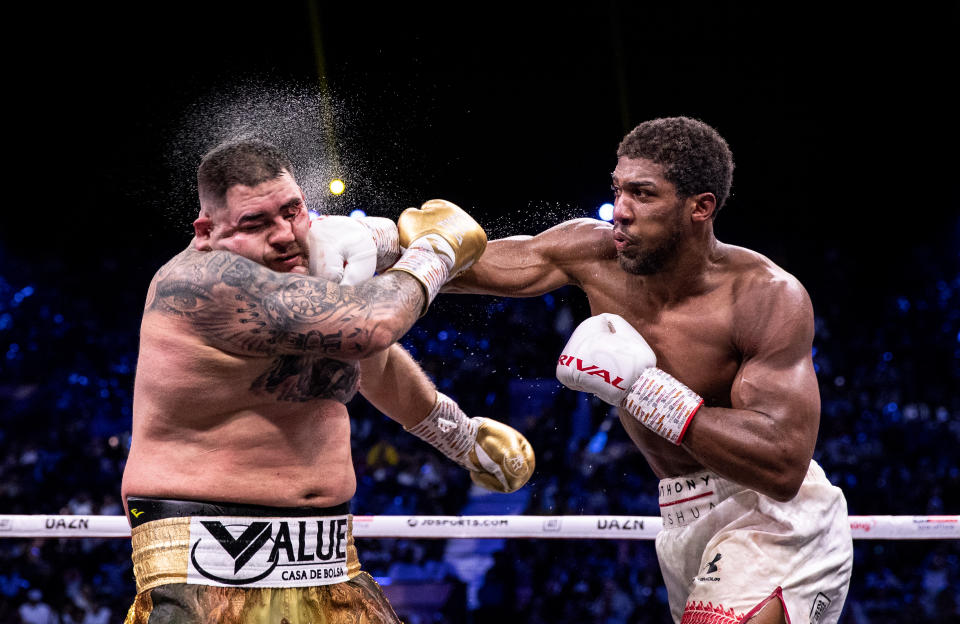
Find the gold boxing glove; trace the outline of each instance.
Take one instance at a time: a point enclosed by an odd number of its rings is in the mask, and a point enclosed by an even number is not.
[[[414,276],[424,288],[426,300],[423,313],[446,282],[467,269],[480,257],[485,249],[487,240],[486,234],[473,218],[453,203],[443,200],[435,199],[425,203],[419,208],[409,208],[403,212],[397,222],[400,246],[406,250],[397,263],[388,270],[405,272]]]
[[[412,242],[420,238],[433,234],[439,235],[449,244],[455,255],[453,265],[450,270],[450,278],[454,277],[471,266],[484,252],[487,241],[487,237],[484,231],[472,217],[456,205],[448,201],[440,199],[426,201],[420,208],[407,208],[397,220],[400,247],[409,248]]]
[[[505,493],[516,491],[528,481],[535,468],[534,451],[526,438],[512,427],[491,419],[467,416],[452,399],[437,391],[437,400],[431,413],[422,421],[408,431],[432,445],[458,464],[470,470],[473,482],[489,490]]]

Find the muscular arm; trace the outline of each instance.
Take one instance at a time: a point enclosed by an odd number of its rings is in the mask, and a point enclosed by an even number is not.
[[[614,257],[615,251],[610,234],[611,226],[604,222],[591,219],[575,219],[555,226],[536,236],[518,236],[489,242],[483,255],[470,270],[444,287],[443,292],[450,293],[488,294],[515,297],[529,297],[541,295],[565,285],[578,283],[578,268],[599,257]]]
[[[360,393],[378,410],[407,428],[413,427],[425,418],[432,410],[436,401],[436,390],[424,371],[400,345],[394,344],[388,349],[369,358],[360,361],[361,376]]]
[[[682,445],[690,454],[704,465],[729,478],[778,500],[785,501],[794,497],[803,480],[812,456],[819,426],[820,398],[811,355],[814,326],[812,306],[801,285],[792,279],[776,282],[772,289],[747,295],[738,305],[755,311],[751,314],[738,314],[745,322],[739,337],[745,356],[731,389],[731,409],[702,407],[693,418]]]
[[[366,357],[385,349],[407,331],[418,317],[424,303],[422,286],[410,275],[393,272],[353,287],[299,274],[274,272],[245,258],[226,251],[199,252],[188,249],[177,256],[159,271],[149,291],[145,314],[156,313],[175,318],[188,325],[209,344],[228,352],[244,355],[322,355],[332,358],[352,360]]]

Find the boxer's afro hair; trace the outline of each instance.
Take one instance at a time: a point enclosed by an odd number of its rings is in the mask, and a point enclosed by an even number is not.
[[[698,120],[686,117],[673,117],[650,120],[640,124],[624,137],[617,150],[617,156],[638,159],[648,159],[662,166],[665,178],[675,185],[678,196],[687,197],[709,191],[715,195],[717,203],[714,215],[722,208],[730,192],[734,166],[732,154],[725,140],[710,126]]]

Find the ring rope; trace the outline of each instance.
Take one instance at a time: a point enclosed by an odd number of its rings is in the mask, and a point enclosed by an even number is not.
[[[654,539],[662,527],[662,518],[656,517],[601,515],[563,516],[503,515],[449,516],[353,515],[353,535],[359,538],[411,538],[426,539],[481,538],[600,539]],[[78,515],[0,515],[0,538],[122,538],[131,536],[126,516]],[[913,540],[920,539],[960,539],[960,515],[919,516],[866,515],[849,517],[853,539]]]

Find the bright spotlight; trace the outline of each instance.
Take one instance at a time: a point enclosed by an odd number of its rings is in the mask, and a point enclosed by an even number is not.
[[[343,181],[339,179],[335,179],[330,182],[329,188],[331,193],[335,195],[339,195],[343,193],[345,189],[345,185]]]
[[[367,216],[365,212],[361,209],[355,209],[350,212],[349,216],[353,218],[361,218]]]
[[[614,209],[614,205],[610,203],[605,203],[599,207],[598,211],[598,215],[601,220],[608,221],[612,221],[613,217]]]

